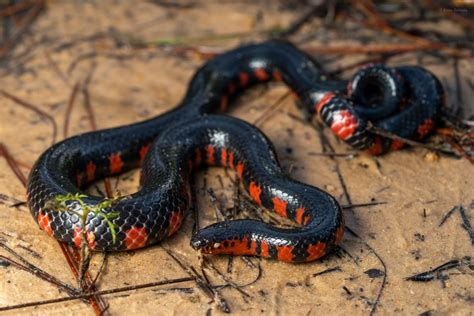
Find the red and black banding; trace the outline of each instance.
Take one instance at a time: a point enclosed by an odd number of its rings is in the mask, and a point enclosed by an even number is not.
[[[365,122],[360,120],[352,105],[344,98],[339,95],[332,93],[328,93],[321,98],[321,100],[315,105],[315,109],[325,124],[330,127],[334,134],[339,138],[354,147],[360,149],[367,149],[372,145],[371,141],[372,137],[366,128]]]
[[[312,114],[317,113],[336,136],[356,149],[366,149],[375,154],[399,148],[404,144],[375,135],[366,127],[370,124],[404,138],[415,139],[425,138],[435,125],[444,96],[438,80],[426,70],[416,67],[402,67],[390,68],[372,64],[357,73],[349,84],[345,81],[328,81],[317,65],[305,54],[290,44],[277,41],[244,46],[220,55],[202,66],[193,77],[183,101],[169,112],[139,123],[78,135],[55,145],[44,152],[33,167],[28,182],[28,205],[34,218],[45,232],[61,241],[77,245],[83,243],[83,228],[89,247],[99,251],[105,251],[137,249],[152,244],[176,234],[191,204],[189,179],[192,172],[202,165],[220,166],[233,169],[255,203],[295,222],[302,227],[284,230],[256,220],[235,220],[213,224],[197,232],[192,239],[192,246],[205,252],[253,255],[289,262],[308,262],[329,253],[341,243],[344,227],[341,209],[333,197],[323,191],[288,178],[279,166],[272,145],[259,130],[239,120],[211,115],[219,110],[226,111],[238,93],[256,84],[269,81],[280,81],[286,84],[304,110]],[[89,215],[84,228],[77,212],[81,211],[79,203],[72,202],[67,205],[71,212],[58,212],[45,208],[49,201],[59,195],[82,193],[86,185],[105,177],[119,174],[143,164],[140,190],[127,198],[121,199],[102,212],[116,212],[117,216],[112,219],[115,230],[116,243],[109,224],[100,216]],[[93,207],[102,200],[98,197],[88,195],[83,202]],[[394,113],[385,108],[388,101],[400,98]],[[361,100],[369,102],[382,100],[380,109],[368,104],[361,104]],[[401,77],[404,82],[403,90],[398,87]],[[395,98],[388,97],[393,91]]]

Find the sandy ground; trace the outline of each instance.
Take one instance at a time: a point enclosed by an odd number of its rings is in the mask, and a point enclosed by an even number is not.
[[[252,258],[249,263],[239,258],[234,259],[231,271],[227,272],[229,261],[227,257],[208,257],[211,262],[242,288],[248,296],[228,286],[218,290],[234,314],[315,315],[322,313],[364,315],[369,313],[380,294],[376,311],[380,314],[418,314],[429,311],[436,315],[473,315],[473,282],[472,265],[445,272],[446,279],[420,283],[406,281],[404,277],[430,269],[451,260],[474,255],[469,235],[461,226],[461,217],[455,212],[442,227],[438,226],[444,214],[455,205],[464,205],[468,217],[472,218],[471,202],[474,198],[474,168],[465,160],[446,157],[431,159],[426,149],[409,149],[374,158],[361,153],[355,157],[333,159],[313,154],[323,152],[320,137],[313,127],[294,118],[302,116],[291,98],[285,98],[282,108],[258,126],[273,140],[283,166],[296,179],[325,189],[338,198],[341,204],[348,204],[337,171],[341,173],[353,204],[382,200],[387,204],[345,210],[347,225],[357,236],[346,232],[341,253],[310,264],[293,265]],[[85,2],[59,1],[50,4],[15,51],[16,61],[2,69],[2,89],[34,104],[54,117],[59,125],[59,139],[63,134],[63,124],[67,106],[74,84],[86,82],[99,128],[116,126],[149,118],[171,109],[184,94],[188,80],[203,60],[195,54],[183,56],[158,49],[133,50],[128,45],[130,38],[111,38],[110,34],[126,33],[148,40],[253,31],[285,26],[298,17],[302,11],[280,10],[276,2],[205,2],[186,8],[164,7],[145,2],[141,3],[109,1]],[[99,290],[188,276],[163,248],[170,249],[179,259],[200,271],[200,256],[189,245],[193,218],[189,215],[178,234],[161,245],[138,251],[108,255],[107,266],[97,284]],[[222,314],[218,308],[192,281],[183,283],[103,296],[112,315]],[[0,204],[0,239],[27,260],[71,285],[76,282],[57,243],[39,230],[26,207],[11,208],[5,201]],[[51,124],[6,98],[0,97],[0,139],[17,159],[30,166],[51,143]],[[10,265],[0,264],[0,306],[4,306],[65,296],[58,288]],[[222,170],[210,169],[199,173],[195,181],[200,213],[200,227],[217,220],[207,189],[212,188],[223,207],[232,207],[233,184]],[[253,89],[240,97],[230,113],[251,123],[287,92],[287,88],[279,83]],[[79,300],[10,311],[12,315],[93,314],[91,307]],[[426,62],[428,68],[441,78],[451,104],[455,102],[452,64],[429,64],[430,59],[416,59],[412,54],[390,60],[392,64]],[[20,200],[24,199],[24,189],[4,160],[0,159],[0,193]],[[68,134],[73,135],[90,129],[83,96],[80,92],[76,99]],[[131,172],[111,181],[123,192],[133,192],[138,182],[138,172]],[[473,93],[463,81],[464,112],[472,112]],[[463,60],[459,66],[463,80],[474,73],[473,63]],[[229,48],[241,43],[241,38],[216,42],[203,42],[216,47]],[[325,134],[338,153],[350,151],[325,130]],[[110,32],[106,38],[78,41],[100,32]],[[90,269],[95,275],[102,256],[95,255]],[[212,285],[223,284],[212,271],[206,270]],[[338,65],[326,55],[320,59],[334,69]],[[306,29],[314,32],[320,22],[314,22]],[[317,275],[328,268],[335,271]],[[352,58],[345,58],[340,64],[349,62]]]

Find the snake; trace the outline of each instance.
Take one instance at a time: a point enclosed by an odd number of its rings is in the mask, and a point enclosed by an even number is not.
[[[373,134],[369,127],[374,126],[408,139],[420,139],[426,136],[435,124],[443,102],[443,90],[436,77],[423,68],[412,66],[391,67],[375,64],[363,67],[349,80],[335,80],[328,78],[317,61],[290,43],[272,40],[261,43],[244,45],[222,54],[207,62],[196,71],[181,102],[169,111],[147,120],[127,125],[75,135],[52,146],[40,155],[30,173],[27,186],[27,202],[31,213],[41,229],[59,241],[79,246],[86,244],[90,249],[98,251],[122,251],[136,249],[155,244],[177,232],[193,202],[190,185],[190,177],[201,166],[218,166],[234,170],[253,202],[295,222],[296,227],[284,228],[253,219],[237,219],[221,221],[198,230],[191,238],[191,246],[205,254],[250,255],[292,263],[314,261],[334,251],[341,244],[345,229],[342,208],[334,197],[319,188],[294,180],[281,169],[273,144],[258,128],[242,120],[223,115],[236,96],[249,87],[261,82],[278,81],[285,83],[298,98],[298,103],[303,112],[319,117],[338,138],[357,149],[379,154],[402,147],[403,143]],[[141,166],[140,188],[136,192],[105,205],[102,197],[86,194],[85,189],[99,179],[116,175]],[[63,200],[64,211],[58,211],[51,203],[59,196],[78,195],[82,198]],[[84,213],[86,206],[91,208],[102,204],[100,211]]]

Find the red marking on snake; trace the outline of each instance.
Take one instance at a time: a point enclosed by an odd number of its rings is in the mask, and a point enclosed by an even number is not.
[[[73,240],[75,246],[79,248],[81,246],[82,234],[82,229],[80,227],[76,226],[74,227]]]
[[[392,150],[396,150],[400,149],[405,145],[402,141],[398,140],[393,140],[392,145],[391,143],[391,148]]]
[[[324,251],[326,247],[326,244],[322,242],[317,242],[317,243],[313,245],[309,245],[307,249],[308,254],[309,254],[307,258],[305,259],[308,261],[312,261],[317,259],[323,256],[325,253]]]
[[[280,72],[276,70],[274,70],[273,73],[273,77],[275,81],[282,81],[282,76]]]
[[[151,144],[149,144],[142,146],[140,149],[139,153],[140,157],[140,161],[144,162],[143,161],[144,159],[146,154],[150,148]]]
[[[125,239],[126,249],[129,250],[140,248],[144,247],[148,238],[148,234],[146,228],[142,227],[133,227],[125,231]]]
[[[334,93],[330,92],[328,93],[326,93],[320,101],[315,105],[315,109],[318,114],[319,114],[321,110],[335,95]]]
[[[261,253],[260,255],[264,257],[269,257],[269,248],[268,243],[264,242],[266,241],[261,241],[260,248],[261,246]]]
[[[310,216],[305,216],[303,221],[303,225],[307,225],[309,222],[311,218]]]
[[[115,174],[121,172],[122,169],[124,164],[121,158],[121,157],[120,153],[114,153],[109,156],[109,164],[110,172],[111,174]]]
[[[172,212],[170,219],[169,226],[169,231],[168,236],[170,236],[174,234],[180,227],[183,219],[182,213],[175,211],[176,212]]]
[[[373,155],[377,155],[382,153],[382,141],[381,137],[377,136],[376,135],[374,142],[374,143],[367,151],[368,153]]]
[[[44,213],[40,210],[38,214],[37,220],[40,228],[44,231],[50,236],[52,236],[53,235],[53,231],[51,227],[51,222],[49,218],[47,213]]]
[[[278,252],[278,260],[285,262],[293,262],[293,256],[292,251],[294,247],[292,246],[281,246],[277,248]]]
[[[281,216],[286,218],[287,217],[287,213],[286,209],[287,205],[288,202],[282,200],[276,197],[274,197],[273,199],[272,197],[274,211]]]
[[[227,108],[228,104],[228,97],[227,95],[223,95],[222,97],[221,95],[220,104],[220,110],[223,112],[225,112]]]
[[[267,72],[262,68],[258,68],[254,70],[254,73],[257,79],[261,81],[267,81],[269,78],[269,76]]]
[[[243,72],[242,71],[239,75],[239,82],[241,87],[246,87],[248,85],[249,79],[249,75],[247,73]]]
[[[206,148],[207,160],[206,160],[209,165],[214,165],[215,161],[214,154],[215,150],[214,146],[210,145],[207,145]]]
[[[231,150],[228,154],[228,166],[233,169],[234,167],[234,154]]]
[[[247,244],[248,246],[248,238],[245,237],[241,240],[243,241],[236,240],[234,246],[232,247],[230,247],[232,251],[233,255],[234,254],[240,255],[247,254],[249,249],[248,250]]]
[[[216,244],[215,248],[213,244],[207,249],[204,250],[205,253],[218,254],[222,254],[245,255],[255,254],[251,251],[256,245],[253,247],[254,242],[251,242],[251,248],[248,247],[248,239],[249,238],[245,237],[241,240],[231,240],[227,241],[229,245],[228,247],[224,247],[222,241],[220,244]]]
[[[305,211],[306,210],[302,207],[301,207],[296,210],[295,220],[298,224],[302,224],[303,222],[303,218]]]
[[[429,119],[426,119],[418,128],[418,133],[420,137],[421,138],[425,137],[433,128],[434,127],[434,123],[433,120]]]
[[[81,247],[82,241],[82,230],[80,227],[76,226],[74,227],[73,240],[73,241],[77,248]],[[90,249],[94,249],[96,246],[95,235],[92,233],[94,232],[87,232],[86,237],[87,243]]]
[[[236,88],[235,84],[231,83],[228,85],[228,91],[230,94],[234,94],[236,90]]]
[[[337,136],[343,140],[345,140],[351,136],[354,132],[358,126],[357,119],[347,110],[336,111],[333,115],[333,121],[331,125],[331,129]]]
[[[254,182],[252,181],[249,186],[249,192],[254,201],[258,204],[261,205],[261,201],[260,196],[262,191],[260,187]]]
[[[91,160],[87,165],[86,167],[87,181],[90,182],[94,181],[95,176],[96,166]]]
[[[243,175],[244,167],[242,163],[240,162],[239,161],[236,167],[237,171],[237,173],[240,179],[242,179]]]
[[[221,165],[225,167],[227,164],[227,152],[225,148],[222,148],[221,151]]]

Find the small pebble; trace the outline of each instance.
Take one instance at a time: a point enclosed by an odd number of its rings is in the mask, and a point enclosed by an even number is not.
[[[439,155],[437,153],[433,152],[429,152],[425,155],[424,159],[431,162],[435,162],[439,160]]]

